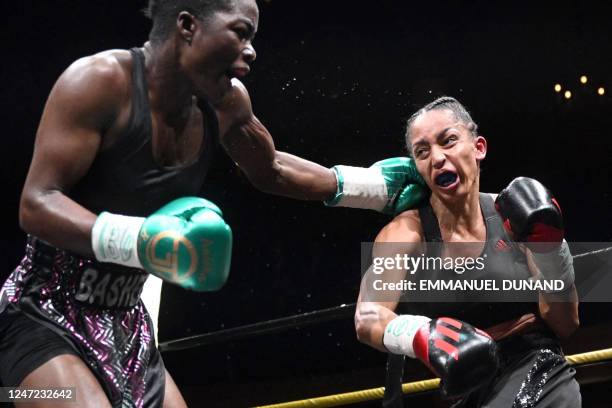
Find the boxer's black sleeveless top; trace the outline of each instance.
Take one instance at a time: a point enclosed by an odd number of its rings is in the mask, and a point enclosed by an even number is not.
[[[488,194],[480,193],[480,205],[486,228],[486,240],[480,256],[486,258],[484,269],[480,271],[474,270],[465,273],[465,277],[471,279],[507,279],[512,280],[529,279],[531,275],[528,269],[525,256],[508,236],[503,226],[502,220],[495,209],[493,198]],[[482,329],[516,318],[528,313],[538,314],[537,303],[529,302],[497,302],[495,298],[489,297],[493,302],[482,301],[476,302],[469,302],[469,292],[461,299],[457,299],[453,302],[410,302],[410,293],[407,292],[405,301],[398,304],[397,311],[402,314],[417,314],[431,317],[448,316],[462,320]],[[431,245],[433,252],[441,248],[442,239],[437,218],[428,202],[418,210],[424,235],[425,242],[432,243],[441,243],[437,246]],[[433,271],[430,276],[444,276],[447,271]],[[437,253],[428,253],[427,256],[441,256]]]
[[[164,398],[165,368],[156,347],[151,319],[140,297],[147,273],[141,270],[97,261],[55,248],[30,235],[26,249],[26,256],[0,289],[0,314],[9,316],[21,313],[51,330],[84,360],[103,388],[113,406],[130,407],[161,406]],[[176,198],[199,194],[218,139],[218,128],[215,113],[205,101],[197,101],[204,120],[204,134],[199,155],[192,165],[164,167],[157,164],[153,157],[151,112],[149,106],[143,52],[139,49],[130,49],[133,62],[131,78],[131,110],[128,124],[113,146],[98,154],[84,179],[77,184],[69,194],[75,201],[94,212],[108,211],[130,216],[146,216]]]
[[[215,112],[205,100],[199,100],[198,104],[204,120],[204,139],[201,144],[200,153],[196,161],[189,165],[168,167],[157,164],[153,156],[152,135],[152,124],[145,73],[144,55],[141,49],[133,47],[130,51],[133,61],[132,78],[132,105],[128,124],[115,143],[108,149],[99,153],[85,177],[72,189],[68,196],[96,214],[105,211],[124,215],[147,216],[172,200],[184,196],[197,195],[201,188],[215,149],[218,144],[218,125]]]

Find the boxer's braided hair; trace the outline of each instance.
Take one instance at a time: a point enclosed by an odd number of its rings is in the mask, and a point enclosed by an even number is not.
[[[478,127],[465,107],[455,98],[447,96],[442,96],[426,105],[417,111],[407,120],[405,137],[408,154],[411,155],[412,149],[410,142],[410,138],[411,126],[418,116],[432,110],[440,110],[447,109],[453,112],[453,114],[456,120],[466,125],[475,138],[478,134]]]

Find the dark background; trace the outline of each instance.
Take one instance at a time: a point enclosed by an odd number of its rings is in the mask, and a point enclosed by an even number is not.
[[[403,155],[403,122],[418,108],[438,95],[454,95],[468,107],[490,145],[481,180],[482,191],[497,192],[517,175],[537,178],[554,191],[564,211],[568,241],[612,241],[612,198],[611,173],[612,54],[610,50],[612,3],[557,2],[545,7],[536,3],[475,1],[456,2],[274,0],[260,3],[260,28],[254,43],[259,56],[246,82],[256,113],[274,135],[276,147],[328,166],[336,164],[367,165],[384,158]],[[169,286],[163,290],[159,340],[163,341],[354,302],[358,294],[360,242],[372,240],[389,218],[370,211],[326,208],[319,202],[302,202],[266,195],[253,189],[222,152],[217,157],[201,194],[221,206],[234,232],[235,242],[231,276],[224,290],[200,295]],[[29,165],[35,132],[48,93],[59,74],[75,59],[103,50],[143,45],[150,24],[140,12],[145,1],[23,1],[2,4],[2,105],[3,143],[0,168],[4,193],[1,278],[5,277],[20,259],[25,238],[17,223],[19,194]],[[328,389],[348,391],[363,385],[381,386],[384,356],[356,342],[350,318],[306,328],[165,354],[166,365],[193,402],[206,390],[209,405],[232,406],[319,395]],[[605,322],[610,305],[597,305],[596,317],[590,304],[581,309],[584,327]],[[556,82],[573,92],[569,101],[553,91]],[[285,384],[292,379],[313,385],[296,386]],[[581,74],[589,76],[586,86],[578,83]],[[598,85],[606,88],[605,96],[596,95]]]

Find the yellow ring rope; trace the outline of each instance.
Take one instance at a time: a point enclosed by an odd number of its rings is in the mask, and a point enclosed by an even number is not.
[[[384,387],[374,388],[351,392],[307,399],[262,406],[255,408],[310,408],[315,407],[319,408],[330,407],[335,407],[350,404],[380,399],[383,397]],[[612,348],[608,348],[569,356],[566,356],[566,360],[572,365],[582,365],[610,360],[612,360]],[[438,388],[440,380],[437,378],[407,383],[402,385],[402,390],[404,394],[408,394],[434,390]]]

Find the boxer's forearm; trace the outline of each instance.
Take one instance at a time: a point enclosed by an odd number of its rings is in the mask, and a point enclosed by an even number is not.
[[[255,187],[265,192],[297,199],[310,200],[327,200],[334,196],[337,190],[337,180],[333,171],[308,160],[286,153],[277,151],[272,137],[266,128],[254,115],[252,117],[222,135],[222,143],[228,153]]]
[[[559,274],[567,280],[567,276],[571,273],[571,286],[569,289],[555,293],[547,293],[542,290],[539,294],[539,311],[542,318],[558,337],[565,338],[572,334],[579,327],[578,306],[578,298],[575,286],[573,282],[573,266],[570,272],[563,272]],[[524,247],[528,268],[533,277],[538,279],[542,277],[542,273],[541,269],[536,263],[536,258],[530,249]],[[571,266],[571,255],[568,251],[563,254],[567,262],[563,262],[557,269],[562,270],[566,269]],[[567,242],[563,244],[567,247]],[[548,275],[552,274],[549,270]]]
[[[383,352],[387,352],[383,342],[384,331],[388,323],[397,317],[396,313],[376,302],[363,302],[359,301],[357,305],[355,316],[355,327],[358,340],[363,343]]]
[[[91,231],[97,217],[94,213],[86,209],[59,191],[53,191],[37,192],[25,191],[21,199],[19,217],[20,225],[23,230],[59,248],[71,251],[86,256],[93,256],[91,244]]]
[[[546,323],[555,333],[560,338],[568,338],[579,326],[578,299],[576,289],[574,285],[568,291],[560,293],[548,293],[540,292],[539,299],[539,309],[541,317]]]
[[[269,173],[266,177],[261,177],[253,180],[254,184],[261,190],[270,193],[297,199],[308,200],[317,200],[322,201],[330,198],[336,193],[337,183],[334,171],[315,163],[287,153],[277,151]]]

